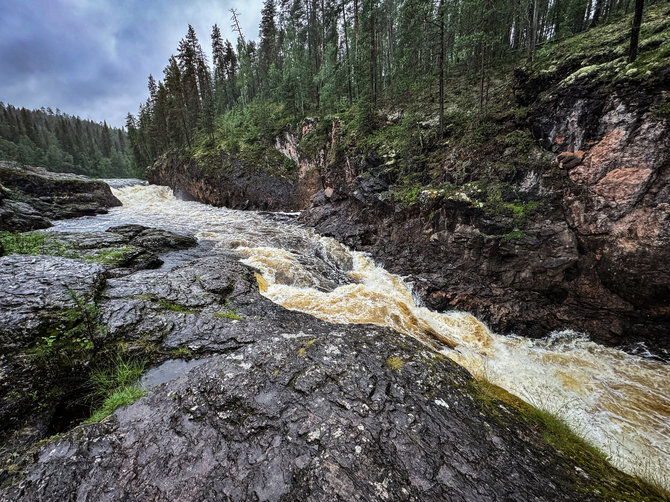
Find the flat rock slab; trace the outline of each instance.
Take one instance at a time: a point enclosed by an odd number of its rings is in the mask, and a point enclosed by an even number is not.
[[[49,323],[49,315],[77,306],[72,295],[82,298],[91,298],[97,294],[105,284],[104,268],[100,265],[62,257],[46,256],[9,255],[0,258],[0,347],[3,352],[23,348],[31,344]]]
[[[300,333],[286,333],[213,358],[180,378],[154,388],[149,395],[100,424],[78,428],[42,448],[26,471],[23,481],[1,493],[4,500],[64,501],[69,500],[191,500],[328,501],[334,500],[573,501],[593,499],[569,489],[572,474],[561,463],[561,458],[542,441],[540,433],[520,424],[513,411],[500,404],[497,421],[472,395],[467,371],[391,331],[368,326],[331,326],[329,332],[313,338]]]

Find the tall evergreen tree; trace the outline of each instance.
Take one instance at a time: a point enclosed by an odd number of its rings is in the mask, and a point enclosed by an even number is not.
[[[259,59],[261,78],[267,77],[271,65],[276,62],[277,52],[276,48],[277,36],[277,30],[275,20],[276,12],[274,0],[265,0],[263,8],[261,12],[261,20],[259,32],[260,41],[259,46]]]

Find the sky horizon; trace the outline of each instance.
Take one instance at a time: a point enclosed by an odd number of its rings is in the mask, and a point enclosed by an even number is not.
[[[235,44],[238,35],[231,29],[231,8],[236,9],[245,39],[257,39],[262,0],[243,1],[239,0],[38,0],[31,2],[19,0],[4,0],[0,21],[0,101],[21,108],[37,109],[49,107],[69,114],[119,127],[125,126],[127,113],[137,114],[139,107],[148,97],[147,80],[150,73],[160,81],[170,56],[176,52],[179,40],[185,36],[189,24],[193,25],[201,45],[209,57],[211,50],[211,25],[218,24],[223,36]]]

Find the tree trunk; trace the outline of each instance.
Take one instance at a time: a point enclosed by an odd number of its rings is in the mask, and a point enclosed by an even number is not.
[[[343,27],[345,43],[345,53],[347,69],[347,77],[348,99],[349,104],[351,107],[353,101],[352,96],[351,68],[350,59],[348,38],[346,16],[345,2],[342,3]]]
[[[532,19],[530,29],[528,49],[528,61],[532,63],[534,55],[537,42],[538,21],[539,11],[539,0],[533,0],[532,7]]]
[[[590,28],[597,26],[602,10],[602,6],[603,0],[596,0],[595,9],[594,11],[592,20],[590,24]]]
[[[439,14],[440,16],[440,41],[439,64],[439,137],[441,140],[444,136],[444,68],[445,46],[445,33],[444,10],[444,0],[440,0]]]
[[[354,24],[355,40],[356,44],[358,40],[359,26],[359,13],[358,0],[354,0]]]
[[[589,0],[585,11],[582,17],[581,24],[578,31],[580,32],[584,30],[587,25],[587,21],[588,21],[593,3],[592,0]]]
[[[644,0],[635,0],[635,11],[630,41],[630,48],[628,61],[631,63],[635,61],[637,57],[638,53],[639,35],[641,24],[644,4]]]
[[[374,4],[371,5],[369,26],[370,32],[370,52],[369,56],[370,60],[370,98],[372,105],[376,104],[376,46],[375,27]]]

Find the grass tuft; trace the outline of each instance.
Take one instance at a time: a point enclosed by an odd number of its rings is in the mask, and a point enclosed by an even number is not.
[[[145,391],[139,387],[137,383],[145,368],[145,363],[139,359],[124,360],[120,358],[115,358],[105,365],[91,372],[90,382],[92,389],[90,396],[94,402],[102,402],[99,407],[85,423],[97,423],[112,413],[120,406],[125,406],[146,395]]]
[[[86,424],[97,423],[113,413],[117,408],[131,404],[135,401],[146,395],[147,392],[136,386],[132,386],[118,390],[104,400],[102,405],[90,418],[85,421]]]

